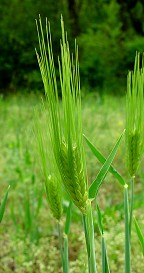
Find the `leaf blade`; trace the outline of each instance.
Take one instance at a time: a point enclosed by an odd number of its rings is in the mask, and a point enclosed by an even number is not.
[[[144,254],[144,236],[143,236],[140,228],[136,219],[134,219],[136,230],[138,237],[142,248],[143,256]]]
[[[99,206],[98,205],[97,203],[96,208],[97,214],[97,218],[99,230],[101,234],[102,237],[103,234],[103,230],[102,221],[102,217]]]
[[[117,152],[119,146],[123,137],[125,131],[125,129],[116,143],[114,147],[104,164],[100,170],[100,171],[97,176],[96,178],[90,186],[89,189],[89,198],[92,199],[96,198],[98,193],[98,191],[103,181],[106,176],[108,171],[115,156]]]
[[[88,145],[92,152],[99,161],[100,163],[104,164],[106,160],[106,159],[103,155],[90,141],[85,135],[83,135],[86,141],[87,145]],[[109,169],[109,172],[113,174],[118,180],[123,187],[125,184],[125,182],[123,178],[115,168],[111,165]]]

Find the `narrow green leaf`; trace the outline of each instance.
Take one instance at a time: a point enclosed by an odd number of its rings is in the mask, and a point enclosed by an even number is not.
[[[9,186],[5,195],[0,206],[0,223],[1,223],[4,213],[7,199],[9,190],[10,188],[10,186]]]
[[[99,161],[100,163],[104,164],[106,160],[106,159],[100,151],[95,147],[94,146],[90,141],[85,135],[83,135],[86,141],[86,142],[91,150],[92,152]],[[115,168],[111,165],[109,169],[109,173],[110,171],[118,180],[123,187],[125,184],[125,182],[123,178]]]
[[[125,131],[126,130],[124,130],[114,147],[112,151],[105,162],[101,169],[96,178],[90,186],[89,189],[89,198],[91,199],[95,199],[93,198],[97,197],[98,192],[100,187],[103,182],[105,177],[106,177],[107,173],[108,172],[112,162],[113,161],[116,154],[119,146],[120,144]]]
[[[103,229],[102,222],[102,218],[99,206],[98,205],[97,203],[96,207],[97,213],[97,217],[99,230],[101,234],[102,236],[103,234]]]
[[[143,236],[140,228],[137,221],[135,220],[137,219],[134,219],[136,230],[140,243],[141,244],[142,250],[143,256],[144,254],[144,236]]]
[[[70,200],[69,205],[67,209],[66,217],[65,230],[65,234],[68,235],[69,234],[71,219],[71,213],[72,203]]]

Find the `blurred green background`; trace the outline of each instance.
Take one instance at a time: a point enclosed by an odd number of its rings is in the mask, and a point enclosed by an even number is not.
[[[61,0],[57,1],[49,0],[0,0],[0,15],[1,13],[0,27],[0,92],[5,94],[9,92],[14,92],[22,89],[29,90],[40,90],[43,88],[35,54],[35,47],[38,47],[37,35],[36,31],[35,20],[40,14],[43,20],[47,17],[51,24],[51,28],[53,44],[53,48],[56,64],[57,66],[57,57],[60,52],[59,40],[61,36],[60,19],[62,13],[65,23],[65,29],[67,30],[71,49],[74,47],[74,39],[76,37],[79,47],[80,70],[82,87],[85,92],[97,91],[101,93],[105,92],[117,94],[124,94],[125,88],[127,71],[133,67],[133,63],[136,50],[143,51],[144,45],[144,4],[143,0],[137,1],[133,0]]]

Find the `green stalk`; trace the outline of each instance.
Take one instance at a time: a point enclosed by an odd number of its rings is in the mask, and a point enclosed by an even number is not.
[[[109,265],[108,262],[108,258],[106,248],[106,244],[105,240],[103,227],[102,222],[102,217],[100,209],[98,205],[98,203],[96,203],[97,219],[99,231],[101,235],[101,240],[102,256],[102,273],[110,273]]]
[[[96,267],[96,259],[95,252],[94,235],[94,229],[93,220],[92,211],[91,202],[88,198],[87,205],[87,224],[89,236],[90,250],[90,273],[95,273],[97,272]]]
[[[69,205],[67,209],[66,215],[66,219],[64,231],[64,258],[63,256],[64,261],[64,265],[65,269],[64,269],[65,271],[63,272],[68,273],[69,269],[69,265],[68,252],[68,235],[70,230],[71,218],[72,200],[71,202],[70,200]]]
[[[125,221],[125,273],[131,273],[131,269],[130,256],[130,237],[129,220],[129,211],[128,194],[128,186],[127,183],[124,187],[124,205]]]
[[[61,231],[60,223],[58,221],[58,230],[59,244],[60,253],[62,265],[63,271],[63,273],[66,273],[65,268],[65,263],[63,253],[63,245]]]
[[[68,238],[66,234],[64,236],[64,258],[63,256],[64,260],[64,272],[67,273],[69,272],[68,263]]]
[[[105,264],[106,260],[106,256],[105,247],[105,242],[103,234],[102,237],[102,273],[105,273],[106,269],[106,262]]]
[[[87,226],[86,219],[86,215],[84,214],[82,215],[83,221],[84,230],[85,236],[86,246],[87,250],[88,262],[88,269],[89,273],[90,273],[90,246],[88,234]]]
[[[131,200],[130,209],[130,213],[129,228],[130,237],[131,239],[131,234],[132,224],[133,212],[134,198],[134,181],[135,177],[133,177],[131,183]]]
[[[106,244],[104,236],[104,234],[102,234],[102,273],[110,273],[110,271],[109,266],[107,253],[106,248]]]

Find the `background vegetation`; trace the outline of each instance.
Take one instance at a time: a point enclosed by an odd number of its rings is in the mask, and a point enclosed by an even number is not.
[[[39,48],[35,24],[35,20],[40,14],[44,23],[46,15],[51,23],[51,27],[55,64],[60,51],[60,45],[59,41],[61,37],[60,16],[63,15],[72,51],[74,47],[74,40],[76,36],[79,47],[80,70],[82,91],[82,101],[84,132],[95,146],[107,157],[120,134],[125,126],[125,100],[123,96],[117,97],[112,95],[125,95],[127,70],[133,69],[135,50],[144,51],[144,9],[143,0],[136,1],[132,0],[62,0],[57,1],[49,0],[0,0],[0,7],[0,111],[0,201],[9,184],[11,185],[4,217],[0,227],[0,273],[51,273],[56,272],[61,273],[60,260],[58,246],[58,236],[55,226],[55,222],[49,210],[46,199],[43,184],[44,179],[39,164],[36,142],[33,130],[33,123],[34,107],[40,107],[41,97],[43,90],[43,86],[35,53],[35,47]],[[123,192],[119,185],[112,175],[108,174],[100,191],[100,202],[106,235],[111,272],[123,272],[124,235],[123,216]],[[70,252],[70,273],[82,273],[86,257],[82,224],[78,210],[73,205],[72,214],[72,223],[69,240]],[[140,166],[137,180],[134,204],[134,214],[139,221],[143,231],[144,227],[143,209],[144,205],[144,169]],[[139,243],[135,233],[134,224],[132,230],[132,263],[133,273],[139,273],[144,272],[144,263]],[[85,145],[89,181],[93,181],[101,166],[93,157],[88,147]],[[123,176],[129,181],[125,166],[125,145],[124,140],[113,164]],[[98,270],[101,270],[100,236],[95,216],[95,229]],[[68,196],[64,192],[64,213],[68,204]]]
[[[0,0],[0,15],[1,13],[0,28],[0,93],[13,92],[18,89],[36,90],[43,89],[42,85],[34,48],[38,46],[35,23],[35,19],[40,13],[42,18],[48,17],[51,23],[54,56],[58,56],[60,49],[59,44],[59,40],[61,36],[60,21],[60,15],[63,14],[66,28],[72,49],[74,45],[73,41],[76,36],[80,49],[79,51],[82,88],[87,92],[98,90],[98,92],[112,92],[115,94],[124,93],[124,86],[126,82],[127,71],[132,68],[134,58],[136,50],[142,51],[144,43],[144,9],[143,0],[134,1],[114,0],[61,0],[57,1],[49,0],[22,0],[14,0],[10,1],[6,0]]]
[[[4,217],[0,227],[0,273],[10,273],[14,272],[23,273],[51,273],[56,272],[61,273],[58,239],[56,224],[49,210],[44,189],[44,179],[41,171],[36,142],[33,132],[33,107],[40,107],[40,97],[36,95],[33,94],[25,96],[21,96],[17,95],[0,101],[0,127],[4,129],[0,131],[0,197],[0,199],[10,183],[11,187]],[[82,101],[83,113],[84,132],[99,150],[107,157],[117,139],[123,130],[125,125],[125,101],[123,97],[118,99],[111,96],[105,96],[101,99],[94,96],[90,97],[88,96]],[[99,202],[102,213],[111,271],[113,273],[119,268],[119,273],[123,272],[124,250],[124,222],[123,199],[123,189],[112,175],[108,174],[100,191],[99,198]],[[85,244],[81,216],[77,208],[73,205],[72,212],[72,223],[70,231],[69,240],[70,273],[82,273],[84,261],[87,261],[85,249]],[[144,224],[143,210],[144,202],[144,180],[143,161],[138,173],[137,180],[135,189],[134,214],[137,218],[143,230]],[[140,273],[144,271],[144,263],[140,245],[133,224],[132,229],[132,263],[133,273]],[[116,169],[125,177],[126,181],[130,180],[126,170],[125,145],[124,139],[113,164]],[[85,145],[88,174],[89,181],[93,181],[101,166],[98,161],[94,158],[89,148]],[[97,259],[98,263],[98,272],[101,272],[101,253],[100,236],[97,224],[96,211],[94,215]],[[68,197],[65,192],[63,202],[64,210],[64,214],[68,203]],[[65,215],[61,221],[65,222]],[[44,112],[42,119],[46,116]]]

